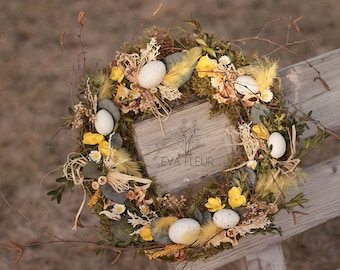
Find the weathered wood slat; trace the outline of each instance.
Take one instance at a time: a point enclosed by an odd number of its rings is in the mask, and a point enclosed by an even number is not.
[[[185,269],[190,269],[211,270],[225,265],[231,262],[242,259],[244,269],[262,269],[262,265],[254,263],[254,261],[263,259],[262,254],[266,254],[268,250],[274,247],[278,247],[280,242],[293,236],[323,223],[330,219],[340,216],[340,200],[338,194],[340,187],[340,175],[339,171],[340,163],[340,155],[330,160],[318,163],[306,169],[306,171],[309,175],[309,180],[301,189],[309,199],[306,208],[301,210],[309,214],[296,217],[298,222],[295,226],[291,215],[282,210],[276,218],[275,223],[283,229],[283,237],[276,235],[261,235],[249,236],[241,240],[239,246],[231,250],[227,250],[203,262],[198,262],[187,264]],[[340,57],[340,49],[338,49],[308,60],[309,63],[301,62],[283,69],[279,73],[281,78],[284,91],[290,101],[302,111],[308,113],[311,109],[313,112],[312,116],[315,120],[319,121],[329,129],[336,130],[340,130],[340,123],[338,115],[340,114],[340,71],[339,67]],[[314,69],[310,67],[308,63],[312,64],[320,73],[322,78],[330,89],[330,91],[325,88]],[[304,138],[316,134],[316,127],[310,126],[311,129],[304,134]],[[169,265],[169,269],[182,269],[183,264],[176,265]],[[276,252],[276,256],[279,256],[279,261],[283,260],[282,252]],[[269,268],[270,269],[279,269],[274,267]]]
[[[149,176],[155,178],[160,185],[162,192],[174,192],[187,186],[195,184],[206,177],[218,172],[225,168],[228,155],[233,150],[231,136],[226,132],[226,128],[231,128],[227,118],[223,115],[216,116],[210,119],[209,114],[209,104],[205,102],[197,102],[176,110],[172,113],[169,119],[163,122],[165,136],[162,136],[159,120],[155,118],[142,121],[134,125],[135,135],[135,142],[140,154],[144,160]],[[282,69],[279,73],[281,78],[284,91],[290,101],[305,114],[313,110],[312,117],[330,129],[340,129],[339,115],[340,99],[340,70],[338,66],[340,59],[340,49]],[[316,133],[316,125],[310,125],[310,130],[305,131],[304,138]],[[325,81],[331,90],[327,90],[322,83],[321,79]],[[320,72],[322,78],[314,79],[319,76],[316,70]]]
[[[308,62],[316,68],[320,73],[322,79],[326,82],[330,89],[330,91],[326,90],[318,76],[317,72],[305,62],[301,62],[280,70],[279,73],[284,91],[290,101],[302,111],[306,113],[312,110],[312,117],[330,129],[337,130],[340,128],[340,122],[339,118],[340,110],[340,49],[335,50],[308,60]],[[310,129],[303,134],[305,138],[313,135],[316,131],[316,126],[310,125]]]
[[[205,261],[199,261],[189,264],[169,265],[169,269],[190,269],[211,270],[242,258],[249,262],[248,269],[257,269],[255,261],[261,258],[261,253],[267,254],[266,248],[277,244],[283,240],[323,223],[332,218],[340,216],[340,197],[337,193],[340,189],[340,155],[330,160],[322,162],[306,169],[310,179],[301,189],[309,200],[305,208],[301,210],[309,214],[296,217],[298,222],[294,226],[292,215],[282,211],[276,216],[275,224],[283,229],[283,238],[276,234],[248,236],[241,240],[238,246],[230,250],[224,251]],[[339,115],[340,111],[340,71],[339,67],[340,57],[340,49],[325,54],[294,65],[290,66],[279,71],[284,91],[289,101],[302,111],[306,113],[313,111],[312,117],[328,128],[334,130],[340,129]],[[170,116],[170,129],[165,126],[165,132],[169,132],[174,136],[173,130],[179,127],[183,118],[191,121],[196,120],[208,123],[210,127],[200,127],[201,130],[210,131],[200,136],[205,136],[203,145],[212,145],[211,151],[205,148],[204,152],[211,152],[219,146],[212,143],[221,140],[220,133],[225,135],[226,119],[212,119],[208,121],[200,116],[192,120],[189,115],[199,115],[202,110],[194,105],[193,113],[181,112],[185,115],[176,117],[175,113]],[[143,145],[147,139],[147,151],[143,150],[140,154],[150,153],[149,161],[143,160],[148,164],[153,164],[152,156],[159,156],[159,146],[155,137],[160,136],[158,122],[155,121],[156,125],[143,127],[144,131],[142,138],[135,139],[138,146]],[[163,180],[158,178],[156,179],[163,186],[163,190],[169,192],[182,188],[187,184],[183,180],[187,167],[176,171],[176,167],[165,171]],[[173,156],[183,158],[178,151],[179,142],[165,139],[164,144],[165,156]],[[316,134],[316,127],[310,124],[310,129],[304,134],[305,138]],[[151,129],[157,129],[158,135],[147,136]],[[217,156],[213,161],[225,161],[224,156]],[[171,177],[176,177],[178,173],[183,178],[172,182]],[[224,141],[220,148],[230,144],[230,140]],[[160,165],[155,164],[156,173]],[[222,168],[218,167],[213,169],[219,171]],[[213,132],[215,126],[220,127]],[[320,72],[321,77],[317,74],[316,70]],[[194,173],[188,171],[188,176]],[[250,253],[259,253],[254,256]],[[253,259],[254,265],[250,266]],[[205,111],[203,115],[209,115]],[[188,151],[189,157],[192,153]],[[208,136],[213,133],[213,137]],[[202,155],[202,151],[197,155]]]
[[[283,251],[280,243],[269,246],[258,252],[248,255],[244,258],[239,261],[239,270],[261,270],[265,269],[282,270],[286,270]]]
[[[174,110],[168,119],[162,123],[164,135],[162,135],[159,119],[153,118],[145,120],[134,125],[135,137],[135,142],[146,166],[149,176],[156,178],[162,192],[174,192],[187,186],[195,184],[204,178],[223,170],[226,165],[228,154],[233,151],[233,146],[232,136],[236,137],[234,133],[227,134],[227,129],[234,129],[225,115],[218,115],[210,118],[210,105],[205,101],[190,104],[181,109]]]
[[[185,270],[193,269],[208,270],[214,269],[247,256],[254,252],[263,250],[271,245],[278,243],[293,236],[323,223],[330,219],[340,216],[340,198],[339,194],[340,186],[340,155],[330,160],[325,161],[307,168],[306,171],[309,175],[309,179],[301,189],[305,194],[309,201],[304,208],[299,210],[309,214],[307,215],[297,215],[297,224],[294,225],[292,215],[284,211],[280,211],[275,220],[275,224],[281,227],[283,231],[282,237],[277,234],[270,234],[264,235],[260,234],[251,236],[251,234],[240,240],[239,245],[232,249],[224,251],[205,261],[197,261],[186,265]],[[169,269],[182,269],[185,264],[172,264]]]

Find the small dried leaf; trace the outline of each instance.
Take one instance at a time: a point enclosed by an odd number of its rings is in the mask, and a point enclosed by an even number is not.
[[[161,1],[157,9],[153,12],[153,16],[156,16],[162,7],[163,3],[162,1]]]
[[[78,23],[82,28],[83,26],[83,20],[85,13],[84,11],[80,11],[78,15]]]
[[[329,91],[331,90],[329,86],[324,79],[319,76],[317,78],[316,76],[313,80],[313,81],[320,80],[321,83],[326,90]]]
[[[297,32],[300,32],[300,27],[299,29],[298,22],[304,17],[302,16],[299,17],[294,20],[293,19],[293,24]]]
[[[63,31],[60,35],[59,39],[59,43],[62,49],[64,49],[64,37],[66,33],[64,32]]]

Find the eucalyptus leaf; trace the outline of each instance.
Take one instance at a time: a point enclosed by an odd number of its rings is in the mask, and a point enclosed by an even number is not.
[[[265,105],[258,103],[260,104],[256,104],[251,107],[251,112],[250,110],[252,122],[255,124],[261,123],[262,122],[261,119],[263,117],[268,118],[270,114],[270,110]]]
[[[119,220],[115,222],[111,225],[111,230],[116,239],[117,239],[125,243],[129,243],[132,239],[131,235],[129,234],[133,232],[132,228],[128,223],[128,216],[125,216]]]
[[[120,119],[120,112],[116,105],[110,100],[108,99],[103,99],[98,102],[98,108],[107,110],[112,116],[114,119],[116,123],[118,123]]]
[[[103,195],[108,199],[112,201],[120,204],[124,204],[127,199],[126,197],[127,191],[126,191],[119,193],[112,188],[109,184],[104,184],[106,185],[101,185],[100,188]]]
[[[244,188],[245,190],[249,189],[253,189],[257,180],[257,176],[255,172],[251,169],[247,167],[243,167],[235,172],[233,176],[235,182],[245,183],[245,187]]]
[[[109,136],[109,142],[111,146],[112,147],[116,149],[120,149],[121,148],[123,144],[123,140],[120,134],[119,133],[115,133]]]
[[[101,174],[101,170],[100,172],[99,167],[97,163],[90,161],[83,167],[82,172],[85,178],[98,178]]]
[[[154,241],[155,241],[161,244],[168,245],[166,244],[171,244],[172,242],[169,237],[168,234],[168,232],[169,228],[164,226],[165,227],[161,230],[157,230],[156,232],[155,228],[156,224],[159,220],[160,219],[156,219],[153,221],[152,222],[150,227],[152,236]]]
[[[202,225],[203,220],[203,216],[200,210],[196,207],[194,211],[194,218]]]

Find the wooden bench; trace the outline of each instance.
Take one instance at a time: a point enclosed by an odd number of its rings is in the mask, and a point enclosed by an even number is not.
[[[277,234],[257,235],[249,235],[239,241],[239,245],[232,249],[226,250],[213,257],[203,261],[198,261],[191,263],[169,264],[169,269],[192,269],[207,270],[217,268],[238,260],[240,269],[244,270],[267,269],[285,269],[284,258],[280,243],[282,241],[325,222],[330,219],[340,216],[340,197],[338,193],[340,189],[340,156],[321,162],[304,169],[309,175],[308,181],[300,188],[309,200],[302,211],[309,215],[297,215],[297,224],[294,224],[292,215],[283,210],[279,212],[275,220],[275,224],[283,229],[283,237]],[[298,108],[305,113],[313,111],[312,117],[330,130],[340,130],[340,71],[339,67],[340,59],[340,49],[338,49],[314,58],[290,66],[279,71],[284,91],[289,100]],[[165,180],[161,185],[166,186],[166,192],[172,192],[184,187],[186,183],[176,180]],[[310,129],[304,134],[304,138],[316,135],[316,127],[310,124]],[[150,155],[154,156],[158,146],[155,147]],[[155,142],[149,137],[149,146]],[[166,160],[162,162],[175,162],[175,160]],[[162,172],[172,177],[169,172]],[[135,139],[138,145],[138,139],[144,136]],[[148,154],[142,152],[143,156]],[[189,178],[187,184],[191,182]],[[212,119],[211,121],[220,121]]]
[[[280,211],[274,222],[283,229],[283,237],[274,234],[247,236],[239,241],[239,245],[233,249],[227,250],[207,260],[186,264],[170,264],[168,269],[182,269],[184,265],[186,269],[196,269],[205,270],[217,268],[238,260],[240,269],[244,270],[267,269],[281,270],[286,269],[282,250],[280,242],[291,237],[321,224],[333,218],[340,216],[340,155],[305,168],[309,176],[308,182],[299,188],[309,200],[302,211],[309,214],[296,217],[298,223],[294,225],[293,216],[285,211]],[[313,118],[332,130],[340,130],[340,71],[339,67],[340,59],[340,48],[314,58],[292,65],[279,71],[285,93],[291,102],[304,112],[313,111]],[[319,72],[329,87],[330,91],[325,88],[314,69],[310,67],[308,63],[314,66]],[[311,129],[305,133],[305,137],[316,135],[316,128],[310,125]]]

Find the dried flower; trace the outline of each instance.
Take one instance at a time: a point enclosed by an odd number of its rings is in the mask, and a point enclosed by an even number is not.
[[[267,90],[262,91],[260,97],[260,99],[264,102],[268,103],[269,102],[273,99],[273,95],[272,91],[271,91],[267,89]]]
[[[98,188],[94,194],[93,194],[88,202],[88,207],[91,208],[97,203],[100,196],[100,194],[101,190],[99,189]]]
[[[208,210],[210,212],[215,212],[224,208],[225,208],[225,204],[222,204],[221,199],[220,197],[216,197],[214,198],[210,197],[209,199],[208,197],[208,201],[205,205],[205,206]]]
[[[149,224],[145,226],[140,230],[140,232],[139,233],[141,237],[144,241],[152,241],[153,239],[151,232],[150,224]]]
[[[104,140],[104,136],[101,134],[89,132],[88,132],[84,134],[83,137],[82,143],[84,144],[91,145],[96,145],[100,143]]]
[[[252,131],[258,139],[268,140],[269,136],[269,132],[267,128],[262,124],[257,124],[252,127]]]
[[[251,169],[254,170],[255,170],[255,169],[257,165],[257,161],[255,160],[251,160],[247,162],[246,166]]]
[[[109,154],[109,148],[110,150],[110,157],[113,157],[113,153],[114,154],[116,150],[115,149],[111,147],[111,149],[108,142],[104,140],[105,141],[100,142],[98,146],[98,149],[101,154],[105,157],[107,157]]]
[[[148,206],[144,204],[143,204],[139,206],[140,211],[143,216],[148,214],[150,210]]]
[[[232,187],[228,192],[228,202],[229,204],[233,209],[246,204],[246,198],[243,194],[242,196],[242,189],[239,187]]]
[[[218,66],[217,61],[213,59],[210,59],[208,55],[204,55],[206,56],[202,56],[197,63],[196,68],[197,73],[198,71],[198,75],[200,78],[204,78],[206,76],[211,77],[215,75],[214,71]]]
[[[225,55],[224,55],[220,57],[219,60],[219,64],[223,66],[223,67],[227,67],[228,66],[231,64],[231,61],[229,57]]]
[[[124,213],[125,209],[126,211],[126,206],[124,204],[120,204],[116,203],[113,208],[112,211],[113,212],[117,212],[115,213],[120,214]]]
[[[100,152],[96,150],[92,150],[89,155],[89,160],[94,162],[99,163],[101,159],[102,156]]]
[[[120,83],[123,79],[124,78],[124,74],[122,70],[117,66],[113,66],[115,67],[112,67],[110,75],[110,79],[114,81],[116,81]]]

